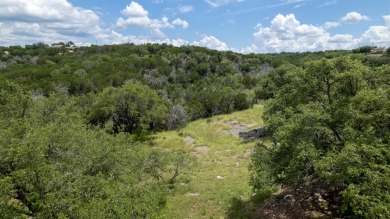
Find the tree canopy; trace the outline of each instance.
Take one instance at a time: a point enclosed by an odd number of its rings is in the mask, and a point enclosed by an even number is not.
[[[345,57],[334,58],[308,62],[306,66],[292,74],[283,76],[288,82],[279,87],[275,93],[274,98],[267,101],[264,118],[266,124],[273,136],[275,144],[271,151],[263,147],[258,148],[257,156],[266,154],[270,159],[263,162],[255,160],[253,170],[259,175],[268,168],[275,183],[288,184],[309,178],[318,178],[331,182],[339,188],[343,198],[343,212],[350,212],[366,218],[385,218],[390,216],[390,197],[388,192],[390,188],[389,144],[390,136],[390,88],[388,80],[384,81],[390,74],[388,67],[381,67],[374,69],[370,69],[359,62]],[[259,189],[266,184],[258,177],[253,177],[252,183]]]

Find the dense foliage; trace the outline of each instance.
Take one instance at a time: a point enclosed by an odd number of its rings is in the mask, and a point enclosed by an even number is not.
[[[274,97],[267,101],[264,119],[276,144],[270,149],[263,146],[258,147],[253,159],[252,169],[255,173],[252,179],[252,183],[258,191],[268,188],[273,183],[289,184],[303,180],[319,178],[329,182],[339,188],[343,199],[342,211],[346,214],[354,214],[367,218],[390,218],[390,147],[390,65],[384,65],[380,67],[372,68],[365,66],[359,61],[344,57],[311,61],[302,67],[291,66],[275,72],[261,83],[272,84],[271,88],[276,87],[268,93],[264,93],[265,89],[258,91],[265,97]]]
[[[14,84],[9,84],[7,91],[1,91],[0,96],[1,109],[0,113],[0,200],[1,218],[11,218],[22,215],[28,215],[37,218],[117,218],[152,217],[164,206],[167,190],[181,171],[189,164],[190,160],[181,151],[168,153],[134,141],[129,135],[124,134],[110,135],[103,129],[91,129],[84,123],[80,113],[76,109],[75,100],[60,91],[54,93],[48,98],[32,99],[31,94],[22,90]]]
[[[128,83],[119,88],[110,87],[105,89],[99,93],[94,101],[88,114],[88,122],[92,124],[97,124],[104,126],[109,120],[112,124],[112,129],[114,133],[118,133],[122,131],[129,133],[139,133],[145,130],[156,129],[162,126],[163,121],[165,121],[168,109],[162,99],[158,96],[157,92],[149,88],[148,86],[137,83]]]
[[[180,151],[166,151],[154,146],[153,139],[148,138],[151,132],[181,128],[192,120],[249,108],[259,99],[269,99],[266,103],[265,120],[276,144],[271,149],[260,144],[252,158],[252,183],[256,191],[270,191],[274,184],[287,184],[308,177],[329,181],[339,188],[343,197],[343,211],[369,218],[389,217],[390,197],[389,163],[390,93],[390,54],[372,56],[367,54],[369,46],[350,51],[330,51],[320,52],[242,55],[232,52],[221,52],[193,46],[176,47],[164,44],[135,45],[131,44],[95,46],[75,48],[72,42],[53,47],[40,43],[24,46],[0,47],[0,218],[30,217],[39,218],[154,218],[164,206],[169,189],[174,189],[175,180],[194,163],[189,155]]]
[[[247,57],[231,52],[219,52],[205,48],[184,46],[179,48],[168,45],[149,44],[137,46],[133,44],[98,46],[76,48],[67,52],[67,47],[48,47],[40,43],[23,48],[15,46],[7,48],[0,48],[0,54],[2,58],[0,62],[0,85],[5,85],[6,81],[12,81],[20,85],[23,89],[32,91],[34,95],[47,96],[58,88],[65,88],[71,96],[82,96],[92,93],[106,93],[101,95],[107,95],[115,90],[109,91],[112,87],[116,88],[124,85],[129,81],[140,84],[147,85],[149,89],[156,91],[159,98],[169,110],[161,116],[169,120],[163,122],[167,128],[172,129],[182,125],[189,121],[196,119],[247,108],[253,104],[254,96],[251,91],[258,81],[260,75],[267,73],[273,67],[263,68],[270,65],[260,57]],[[98,113],[93,109],[90,113]],[[114,92],[122,92],[120,89]],[[96,123],[103,121],[92,121]],[[156,128],[160,129],[161,125]]]
[[[137,46],[130,44],[114,46],[96,46],[77,48],[73,53],[67,50],[66,44],[59,48],[49,47],[41,42],[30,46],[1,48],[0,77],[0,199],[1,218],[25,217],[44,218],[154,218],[165,205],[166,197],[170,190],[175,188],[175,180],[194,163],[190,155],[181,151],[167,151],[154,146],[153,139],[148,138],[149,132],[178,128],[195,119],[248,108],[253,104],[254,95],[251,90],[259,79],[254,76],[261,72],[262,61],[244,70],[254,75],[245,75],[240,68],[242,56],[229,52],[219,52],[197,47],[187,47],[177,48],[172,46],[152,44]]]

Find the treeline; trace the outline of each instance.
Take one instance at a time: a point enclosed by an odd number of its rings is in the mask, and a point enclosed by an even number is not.
[[[369,56],[359,51],[367,51],[366,47],[352,51],[335,51],[296,53],[264,54],[254,54],[244,55],[231,52],[221,52],[200,47],[188,46],[176,47],[164,44],[153,44],[137,45],[131,44],[96,46],[67,49],[73,42],[57,43],[63,47],[51,47],[43,43],[28,45],[23,48],[19,46],[0,47],[0,86],[5,87],[6,81],[11,81],[32,92],[36,96],[48,96],[59,88],[65,88],[70,96],[85,96],[91,94],[97,94],[109,87],[120,87],[129,81],[138,82],[157,92],[159,97],[167,104],[168,112],[181,111],[184,117],[178,120],[189,121],[222,113],[227,113],[249,107],[259,98],[263,98],[264,92],[259,91],[265,86],[259,86],[259,83],[264,83],[260,78],[272,71],[284,71],[285,65],[290,64],[303,67],[309,60],[318,60],[324,57],[329,59],[345,55],[349,55],[352,59],[362,61],[365,65],[375,67],[383,64],[390,63],[390,56],[386,55],[378,56]],[[275,83],[274,79],[267,82],[269,86]],[[254,90],[258,91],[256,98]],[[170,118],[176,116],[170,114]],[[167,124],[167,129],[171,126]]]
[[[303,66],[285,65],[263,78],[257,91],[258,96],[267,99],[265,107],[264,119],[275,144],[270,148],[263,145],[258,146],[252,158],[252,178],[251,182],[257,192],[261,194],[269,194],[275,186],[285,186],[318,180],[329,183],[339,194],[341,198],[338,214],[344,217],[353,215],[357,218],[390,218],[390,107],[390,65],[388,64],[373,68],[365,66],[360,61],[345,57],[309,61]]]
[[[270,69],[262,69],[262,66],[268,62],[257,57],[245,58],[241,55],[231,52],[219,52],[198,47],[176,47],[165,45],[150,44],[138,46],[131,44],[124,45],[96,46],[77,48],[73,53],[69,53],[51,55],[44,52],[36,56],[29,55],[32,49],[24,49],[25,54],[21,55],[20,48],[16,49],[18,56],[11,55],[15,52],[12,48],[6,48],[9,55],[2,55],[8,60],[3,62],[4,68],[0,68],[0,84],[4,86],[7,80],[20,85],[24,89],[32,91],[37,96],[48,96],[58,88],[65,88],[70,96],[86,96],[90,94],[97,94],[109,87],[120,87],[131,81],[140,83],[157,92],[159,97],[167,106],[169,112],[173,112],[175,108],[184,113],[183,117],[178,120],[187,121],[246,108],[252,105],[254,100],[252,89],[257,84],[258,78],[261,74],[266,74]],[[38,51],[49,51],[59,48],[43,47],[36,47]],[[171,118],[176,116],[171,114]]]

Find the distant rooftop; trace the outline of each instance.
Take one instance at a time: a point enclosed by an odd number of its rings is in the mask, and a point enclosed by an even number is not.
[[[371,54],[383,54],[387,52],[387,48],[383,47],[376,47],[378,48],[374,48],[371,50]]]

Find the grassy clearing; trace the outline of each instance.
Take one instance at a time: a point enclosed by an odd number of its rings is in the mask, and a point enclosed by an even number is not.
[[[237,137],[229,133],[233,124],[245,124],[250,129],[254,127],[263,125],[261,118],[263,111],[263,105],[256,105],[251,109],[226,115],[222,115],[196,121],[189,124],[184,128],[178,131],[165,132],[156,134],[155,139],[156,146],[166,149],[184,149],[196,157],[197,165],[188,173],[179,178],[174,193],[168,198],[167,209],[162,213],[162,218],[228,218],[228,213],[238,200],[248,200],[251,195],[251,188],[248,184],[249,178],[248,165],[250,161],[250,152],[256,143],[252,141],[250,142],[244,142]]]

